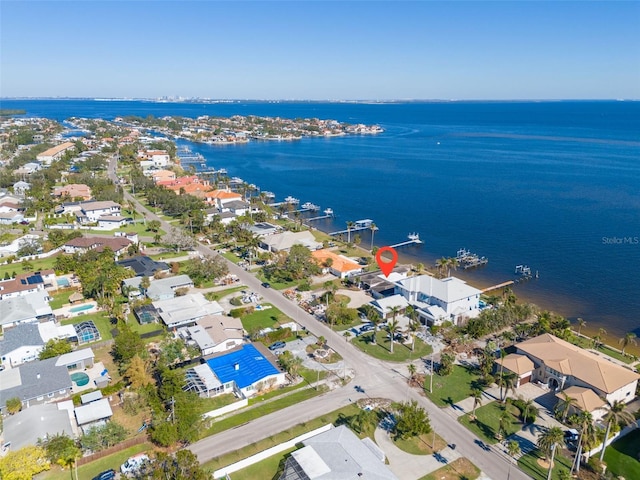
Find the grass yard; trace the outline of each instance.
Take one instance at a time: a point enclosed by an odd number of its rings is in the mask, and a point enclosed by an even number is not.
[[[101,338],[99,341],[109,340],[113,338],[110,330],[115,327],[111,325],[110,320],[105,312],[96,312],[98,313],[84,314],[60,321],[62,325],[77,324],[81,322],[92,320],[96,326],[100,334]],[[91,343],[82,344],[81,348],[84,348],[91,345]]]
[[[406,452],[415,455],[430,455],[436,452],[443,450],[447,445],[446,441],[436,434],[435,435],[435,449],[434,446],[434,432],[423,434],[415,437],[404,439],[394,439],[393,441],[396,446]]]
[[[462,457],[457,459],[449,464],[423,477],[418,480],[475,480],[480,474],[480,470],[466,458]]]
[[[472,421],[468,415],[464,415],[459,418],[459,422],[488,444],[494,444],[498,442],[497,436],[499,424],[499,419],[503,411],[503,405],[494,401],[476,409],[476,420]],[[506,405],[507,410],[510,414],[510,420],[506,426],[506,437],[520,430],[521,424],[518,418],[519,409],[511,405]]]
[[[276,323],[279,322],[286,323],[292,320],[278,309],[270,304],[264,304],[272,307],[264,310],[256,310],[252,313],[243,317],[241,320],[244,328],[248,333],[256,329],[261,329],[270,327],[273,328],[277,326]]]
[[[548,467],[541,465],[544,461],[544,455],[537,449],[521,457],[518,461],[518,466],[528,475],[535,480],[546,480],[548,472]],[[552,480],[560,480],[560,472],[563,471],[569,472],[571,468],[572,460],[569,458],[556,454],[554,458],[554,466],[552,474]]]
[[[239,400],[232,394],[225,394],[209,398],[203,398],[201,404],[202,408],[199,409],[199,413],[203,414],[208,412],[222,407],[233,403]]]
[[[230,252],[226,251],[220,255],[224,256],[223,257],[235,264],[238,264],[242,259]]]
[[[52,269],[55,263],[58,253],[50,257],[34,260],[30,260],[27,262],[15,262],[8,264],[0,265],[0,278],[3,278],[7,272],[11,276],[14,272],[17,274],[28,272],[39,271],[50,269]],[[25,270],[24,266],[28,266],[29,267]]]
[[[628,364],[632,363],[634,360],[632,356],[624,355],[619,351],[605,344],[597,348],[597,352],[598,351],[613,358]],[[593,343],[590,338],[582,337],[576,337],[573,343],[583,348],[588,349],[593,349]]]
[[[60,308],[65,305],[69,303],[68,298],[69,300],[70,295],[77,291],[76,289],[72,288],[66,288],[63,290],[58,290],[58,292],[51,297],[54,299],[49,302],[52,309],[55,310]]]
[[[133,232],[143,237],[149,237],[153,238],[157,234],[163,236],[167,233],[164,230],[160,229],[156,232],[147,229],[147,226],[139,219],[139,215],[136,215],[136,223],[131,225],[127,225],[121,228],[110,230],[93,229],[87,230],[88,233],[112,236],[114,232],[119,232],[128,233]]]
[[[168,251],[166,252],[149,255],[149,257],[155,260],[162,261],[167,261],[169,264],[171,259],[184,257],[188,256],[188,252],[182,252]]]
[[[298,284],[302,282],[302,280],[297,281],[293,280],[288,282],[280,282],[272,280],[267,279],[264,275],[262,271],[258,271],[255,276],[262,282],[266,282],[270,283],[270,284],[273,289],[280,290],[288,289],[297,287]]]
[[[217,301],[226,296],[246,289],[248,288],[242,284],[241,286],[233,287],[226,289],[218,291],[205,293],[205,298],[210,301]]]
[[[210,428],[200,434],[200,439],[243,424],[260,417],[304,401],[324,393],[323,389],[318,390],[312,389],[304,389],[262,405],[257,406],[250,409],[244,410],[239,413],[215,422],[214,422]]]
[[[83,479],[90,479],[102,472],[111,468],[117,471],[120,469],[120,465],[130,457],[138,453],[150,451],[153,445],[145,443],[125,449],[121,451],[94,461],[78,468],[78,478]],[[42,473],[34,477],[37,480],[74,480],[75,478],[70,470],[63,470],[57,466],[53,466],[51,470]]]
[[[626,479],[640,479],[640,430],[636,429],[634,431],[607,447],[605,454],[604,460],[608,467],[608,471],[612,472],[615,476],[622,477]]]
[[[348,417],[357,414],[360,410],[355,404],[350,405],[304,423],[299,424],[291,428],[272,435],[262,440],[253,443],[244,448],[213,459],[202,466],[213,471],[229,465],[257,453],[327,424],[336,422],[341,416]],[[273,478],[260,476],[252,478]],[[233,478],[236,478],[234,474]]]
[[[445,376],[441,376],[434,373],[433,382],[433,393],[429,393],[430,378],[429,374],[425,375],[425,393],[436,405],[443,407],[454,404],[470,396],[472,388],[473,382],[480,378],[479,374],[472,368],[459,365],[454,365],[452,374]]]
[[[415,340],[415,351],[411,351],[411,343],[403,344],[396,341],[393,346],[394,351],[391,354],[390,347],[390,341],[387,337],[388,333],[385,331],[378,331],[376,334],[376,344],[371,343],[371,334],[369,333],[353,338],[352,343],[358,348],[372,357],[387,361],[406,362],[404,361],[415,359],[429,355],[432,351],[432,347],[419,339]]]
[[[244,480],[267,479],[277,479],[283,473],[286,460],[291,453],[297,449],[295,447],[272,456],[255,464],[233,473],[231,476],[234,480]]]

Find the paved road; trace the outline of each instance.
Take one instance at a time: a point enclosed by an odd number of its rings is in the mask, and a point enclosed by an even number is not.
[[[230,273],[237,275],[241,282],[250,289],[263,295],[264,301],[269,302],[317,336],[323,335],[331,347],[343,357],[347,369],[355,371],[355,376],[351,384],[274,413],[267,415],[235,428],[204,439],[190,446],[190,450],[197,455],[201,463],[221,455],[241,448],[261,439],[266,438],[275,432],[284,430],[342,407],[363,396],[388,398],[397,401],[415,400],[429,412],[432,426],[449,443],[456,443],[459,454],[469,459],[493,480],[507,479],[508,457],[498,451],[499,446],[485,451],[474,441],[478,440],[452,416],[429,401],[416,390],[408,388],[406,380],[407,368],[403,365],[396,365],[375,359],[363,353],[335,332],[282,295],[279,291],[262,287],[261,282],[250,273],[227,260]],[[163,229],[170,231],[171,225],[148,210],[125,190],[124,197],[135,204],[138,211],[147,213],[147,219],[160,221]],[[218,256],[217,252],[200,243],[196,248],[200,254]],[[512,468],[510,478],[514,480],[524,480],[530,478],[519,470]],[[115,181],[116,161],[112,158],[109,165],[109,177]],[[352,385],[360,385],[365,393],[356,393]]]

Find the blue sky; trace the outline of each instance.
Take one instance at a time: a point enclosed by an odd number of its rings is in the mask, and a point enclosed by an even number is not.
[[[640,99],[640,1],[572,2],[441,2],[299,1],[295,2],[129,1],[42,2],[2,0],[0,7],[0,96],[147,97],[171,96],[246,99],[301,99],[324,100],[355,99]]]

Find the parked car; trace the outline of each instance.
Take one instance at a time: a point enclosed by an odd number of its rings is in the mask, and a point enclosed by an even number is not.
[[[579,438],[579,432],[575,429],[569,429],[564,432],[564,437],[566,442],[576,442]]]
[[[99,474],[91,479],[94,480],[111,480],[115,478],[116,474],[115,470],[111,469],[104,471]]]
[[[146,463],[150,461],[149,457],[145,454],[139,454],[131,457],[124,462],[121,466],[120,470],[123,475],[132,474],[140,470],[142,466]]]
[[[360,332],[362,333],[367,332],[374,330],[374,325],[372,324],[365,324],[360,328]]]
[[[271,288],[271,287],[270,283],[266,282],[263,282],[261,285],[265,288]]]
[[[270,351],[275,351],[275,350],[284,348],[286,345],[286,343],[282,341],[279,341],[272,344],[268,347]]]

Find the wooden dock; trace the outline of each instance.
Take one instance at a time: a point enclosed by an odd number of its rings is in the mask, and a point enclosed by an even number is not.
[[[486,293],[486,292],[495,290],[509,286],[515,283],[513,280],[511,280],[486,288],[481,290],[481,293]]]
[[[371,230],[371,226],[363,226],[359,227],[353,227],[349,230],[352,232],[360,231],[365,230]],[[346,229],[344,230],[329,233],[330,236],[338,235],[347,233],[350,231]],[[377,227],[374,229],[377,230]]]
[[[488,259],[484,257],[480,258],[472,259],[465,260],[463,264],[462,265],[463,269],[475,268],[480,266],[485,265],[488,263]]]
[[[334,216],[332,215],[321,215],[323,216],[318,216],[310,218],[304,219],[307,221],[311,221],[318,220],[322,219],[331,218]]]

